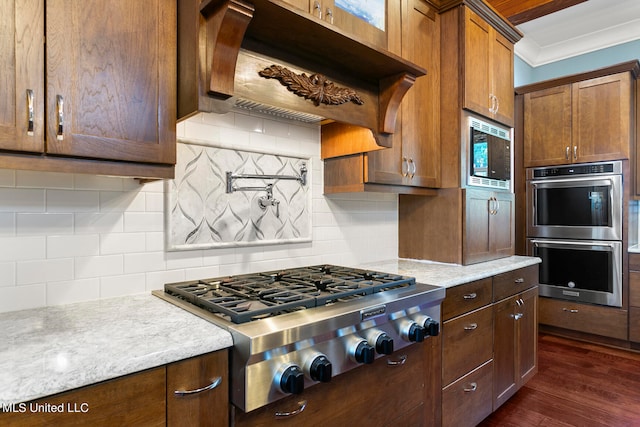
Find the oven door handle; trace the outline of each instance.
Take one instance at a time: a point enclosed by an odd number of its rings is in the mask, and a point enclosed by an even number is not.
[[[580,241],[572,240],[570,241],[554,239],[553,240],[547,239],[542,240],[534,239],[530,239],[530,243],[536,247],[540,247],[540,245],[550,244],[556,247],[560,247],[583,246],[587,247],[589,246],[606,247],[610,248],[615,249],[618,242],[596,241]]]

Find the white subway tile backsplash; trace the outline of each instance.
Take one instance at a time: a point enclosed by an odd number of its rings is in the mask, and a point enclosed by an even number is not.
[[[46,256],[46,238],[43,236],[23,236],[21,237],[0,237],[0,262],[9,261],[19,261],[44,259]]]
[[[4,169],[0,169],[0,187],[14,187],[15,185],[16,179],[15,177],[16,171],[12,170]]]
[[[158,271],[166,269],[165,252],[143,252],[145,253],[127,254],[124,255],[124,273],[128,274],[133,273]]]
[[[76,280],[56,282],[48,282],[46,289],[46,300],[48,305],[59,305],[85,301],[96,300],[100,298],[100,278],[92,278],[90,279]]]
[[[71,234],[74,230],[74,219],[73,214],[69,213],[18,213],[16,216],[16,235],[36,235],[59,234]]]
[[[41,189],[28,189],[6,188],[0,188],[0,212],[45,212],[45,190]]]
[[[107,277],[102,277],[100,280],[100,298],[111,298],[113,297],[129,295],[146,292],[146,275],[141,273],[139,274],[123,275]]]
[[[115,254],[136,253],[145,252],[147,249],[147,238],[146,233],[109,233],[100,235],[100,254],[103,255]]]
[[[16,262],[0,262],[0,287],[11,287],[16,285]]]
[[[162,212],[125,212],[124,217],[124,232],[147,232],[162,231],[164,228],[164,216]]]
[[[0,212],[0,237],[4,237],[13,236],[16,234],[16,214],[12,212]]]
[[[100,207],[99,200],[99,195],[96,191],[70,190],[46,190],[46,207],[48,212],[98,212]]]
[[[88,256],[99,255],[99,235],[95,234],[64,236],[48,236],[46,239],[46,250],[47,258],[85,257]]]
[[[67,189],[73,189],[74,187],[73,175],[64,173],[43,172],[37,171],[16,171],[16,186],[24,188],[44,188]]]
[[[104,213],[75,213],[75,232],[78,234],[94,234],[117,233],[124,231],[124,215],[120,212]]]
[[[61,258],[59,259],[51,259],[32,261],[16,262],[17,277],[16,281],[18,286],[40,283],[72,280],[74,277],[74,258]]]
[[[47,287],[44,283],[29,286],[11,287],[0,287],[0,312],[14,311],[41,307],[47,305],[46,295]]]
[[[108,276],[119,275],[124,273],[124,257],[121,253],[114,255],[108,255],[81,257],[75,257],[75,273],[74,277],[78,279]]]
[[[160,180],[142,185],[135,179],[98,176],[0,170],[0,312],[140,293],[162,288],[165,283],[323,263],[332,263],[344,265],[397,258],[397,196],[371,193],[323,196],[323,164],[320,158],[320,126],[244,112],[234,112],[226,114],[200,114],[178,124],[177,133],[181,137],[203,143],[252,150],[311,157],[312,222],[313,238],[311,242],[173,252],[165,250],[164,213],[165,182]]]

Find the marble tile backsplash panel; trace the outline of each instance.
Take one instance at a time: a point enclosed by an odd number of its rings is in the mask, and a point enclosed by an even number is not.
[[[182,140],[178,147],[175,179],[166,181],[165,186],[166,200],[167,250],[188,250],[221,247],[260,245],[311,241],[311,179],[307,178],[307,168],[311,168],[311,159],[261,152],[238,150],[205,145]],[[237,177],[244,175],[301,177],[304,169],[304,182],[295,180],[254,178],[237,178],[228,182],[227,172]],[[234,191],[228,193],[228,184]]]

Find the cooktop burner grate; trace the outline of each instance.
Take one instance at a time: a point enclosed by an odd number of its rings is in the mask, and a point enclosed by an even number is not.
[[[178,297],[235,323],[243,323],[262,318],[363,297],[370,294],[396,288],[414,286],[415,282],[413,278],[367,270],[329,265],[314,266],[277,271],[169,284],[165,284],[165,292]]]

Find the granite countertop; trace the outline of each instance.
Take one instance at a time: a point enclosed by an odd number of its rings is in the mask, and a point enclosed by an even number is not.
[[[400,259],[366,264],[362,266],[384,272],[395,273],[415,277],[417,282],[444,287],[449,287],[473,281],[536,264],[541,262],[541,258],[524,256],[513,256],[505,258],[466,266],[460,265],[418,260]]]
[[[50,395],[232,346],[232,337],[228,332],[190,313],[149,294],[115,298],[95,301],[11,312],[0,314],[0,404],[19,403]]]
[[[628,252],[631,253],[640,253],[640,245],[633,245],[628,247]]]

